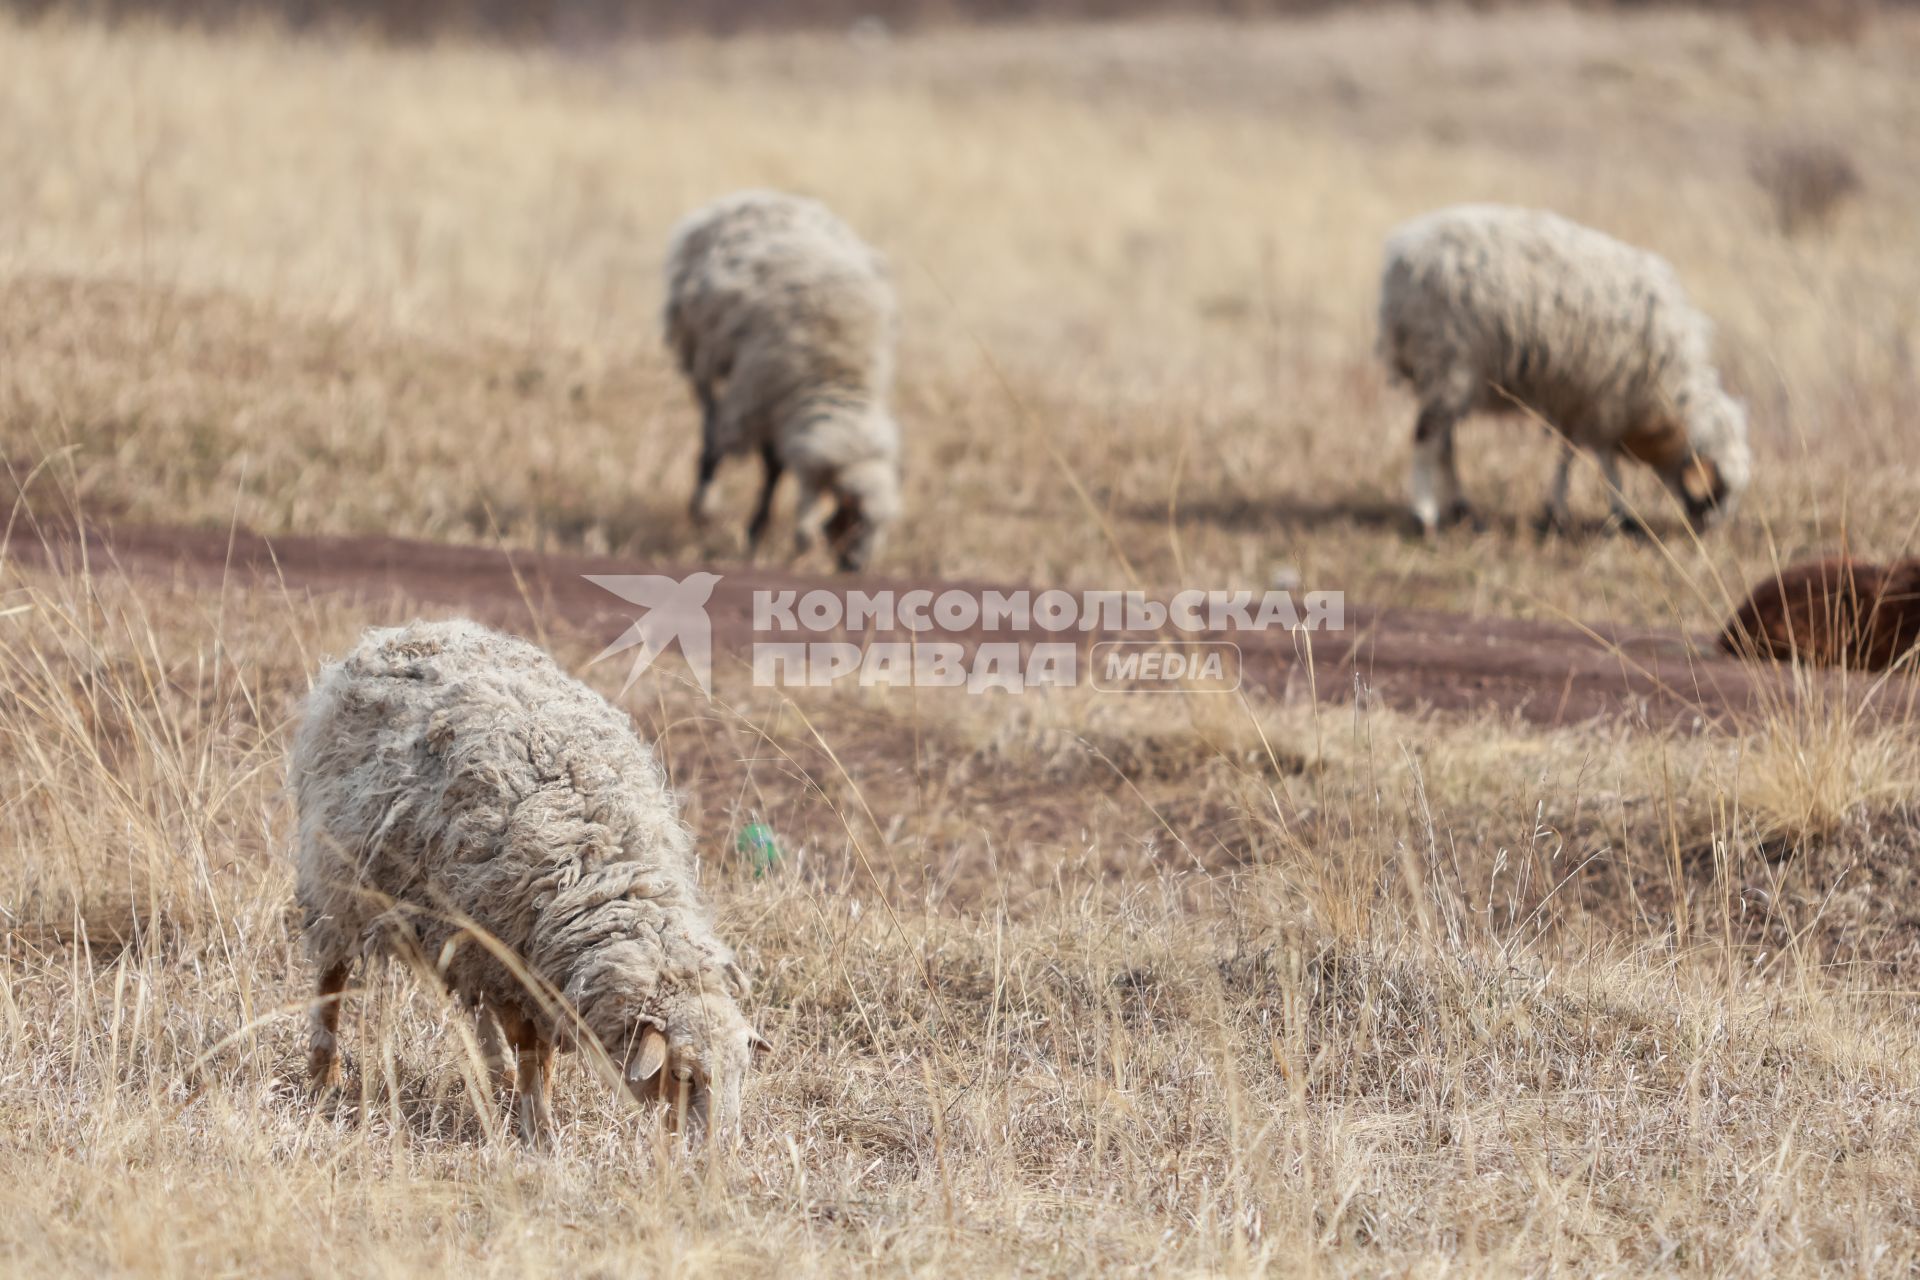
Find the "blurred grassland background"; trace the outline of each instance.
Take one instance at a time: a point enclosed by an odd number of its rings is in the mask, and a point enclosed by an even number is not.
[[[24,459],[75,443],[83,498],[134,519],[244,522],[266,531],[372,531],[699,559],[739,552],[731,525],[699,539],[676,515],[694,447],[683,393],[658,342],[658,255],[673,221],[704,198],[746,184],[822,195],[889,253],[904,301],[900,410],[909,437],[911,522],[889,562],[898,571],[1088,582],[1113,576],[1113,551],[1057,465],[1031,465],[1037,434],[1064,455],[1145,576],[1263,585],[1278,562],[1377,602],[1707,623],[1727,602],[1699,563],[1681,581],[1630,544],[1522,545],[1554,452],[1540,432],[1515,422],[1476,422],[1463,433],[1464,473],[1496,527],[1429,556],[1406,556],[1398,522],[1413,407],[1377,366],[1372,313],[1380,236],[1401,217],[1456,199],[1542,203],[1667,254],[1720,330],[1727,377],[1751,405],[1762,473],[1746,520],[1708,549],[1732,584],[1843,536],[1867,554],[1898,553],[1910,537],[1916,480],[1904,460],[1915,395],[1916,217],[1914,22],[1886,14],[1860,43],[1759,39],[1739,20],[1685,11],[1618,16],[1529,8],[1500,14],[1346,11],[1302,22],[958,29],[873,43],[835,34],[520,50],[458,43],[425,48],[46,21],[0,31],[0,263],[13,282],[0,300],[8,437]],[[1789,235],[1778,207],[1810,148],[1839,149],[1860,187]],[[1599,479],[1585,467],[1578,493],[1597,516]],[[1633,498],[1658,510],[1658,487],[1633,476]]]

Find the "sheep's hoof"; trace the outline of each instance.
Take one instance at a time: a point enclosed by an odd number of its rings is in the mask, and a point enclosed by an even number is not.
[[[1573,518],[1566,508],[1548,504],[1535,519],[1533,525],[1535,533],[1543,540],[1550,537],[1569,537],[1575,532]]]
[[[1437,510],[1416,509],[1413,514],[1413,529],[1416,535],[1431,543],[1437,541],[1441,530],[1459,526],[1476,533],[1484,531],[1485,525],[1472,506],[1463,499],[1455,499],[1444,507]]]
[[[310,1097],[318,1098],[323,1097],[338,1086],[340,1077],[340,1066],[336,1055],[315,1053],[310,1054],[308,1066],[307,1091]]]
[[[1615,512],[1610,518],[1608,526],[1609,532],[1623,536],[1636,541],[1650,541],[1654,538],[1652,531],[1640,517],[1629,513]]]
[[[555,1146],[555,1131],[551,1122],[543,1120],[529,1127],[524,1122],[517,1126],[518,1134],[521,1143],[527,1150],[537,1153],[544,1154],[552,1152]]]

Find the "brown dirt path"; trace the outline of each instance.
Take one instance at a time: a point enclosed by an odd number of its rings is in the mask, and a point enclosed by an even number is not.
[[[1361,606],[1349,602],[1345,632],[1313,634],[1311,665],[1300,636],[1280,631],[1239,634],[1245,683],[1274,695],[1347,702],[1359,698],[1403,709],[1455,711],[1494,709],[1545,725],[1624,717],[1654,725],[1685,727],[1753,716],[1793,694],[1785,670],[1744,665],[1716,652],[1706,639],[1668,631],[1638,631]],[[518,552],[381,537],[262,536],[248,532],[148,526],[110,526],[15,537],[8,554],[28,563],[76,563],[83,551],[95,566],[111,565],[134,577],[171,579],[211,587],[222,583],[457,608],[494,625],[525,627],[533,609],[543,622],[612,641],[630,621],[633,609],[582,577],[587,574],[655,572],[678,578],[691,569],[575,554]],[[916,583],[878,578],[856,580],[759,567],[723,568],[709,605],[716,653],[741,653],[752,640],[752,594],[755,589],[979,587],[978,583]],[[1916,682],[1896,678],[1873,701],[1882,714],[1913,715]],[[977,641],[981,635],[935,633],[919,638]]]

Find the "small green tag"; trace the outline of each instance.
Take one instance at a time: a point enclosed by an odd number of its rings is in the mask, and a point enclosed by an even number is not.
[[[771,827],[763,823],[752,823],[741,830],[736,842],[737,851],[748,857],[752,864],[756,878],[762,876],[772,869],[779,859],[780,850]]]

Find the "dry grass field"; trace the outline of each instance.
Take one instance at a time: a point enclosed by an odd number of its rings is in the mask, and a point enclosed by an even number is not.
[[[1047,1273],[1900,1274],[1920,1265],[1920,748],[1911,729],[1860,713],[1869,680],[1839,681],[1728,725],[1574,724],[1246,697],[766,691],[725,668],[710,700],[665,665],[624,696],[682,790],[720,920],[758,980],[751,1011],[778,1048],[751,1083],[738,1147],[676,1152],[573,1059],[562,1060],[553,1152],[517,1145],[449,1002],[399,971],[374,971],[349,1007],[344,1090],[309,1098],[282,767],[293,714],[314,665],[412,601],[156,575],[26,553],[70,520],[406,537],[739,569],[749,477],[731,475],[721,527],[688,526],[695,416],[657,341],[658,257],[673,220],[707,197],[751,183],[819,194],[889,253],[901,290],[909,516],[879,569],[888,576],[1110,587],[1263,587],[1281,570],[1365,604],[1709,631],[1754,578],[1808,553],[1913,554],[1920,502],[1911,444],[1920,415],[1920,19],[1884,15],[1858,43],[1766,41],[1736,17],[1541,10],[864,36],[799,36],[532,51],[0,20],[0,1153],[0,1271],[23,1275]],[[1628,478],[1666,543],[1531,535],[1554,446],[1523,422],[1476,421],[1462,433],[1463,471],[1489,527],[1420,545],[1401,519],[1413,404],[1377,368],[1371,310],[1380,236],[1401,217],[1469,197],[1545,204],[1666,253],[1719,327],[1725,372],[1752,412],[1758,478],[1737,524],[1695,544],[1642,475]],[[587,662],[613,636],[582,634],[529,601],[517,623],[611,696],[623,673]],[[1859,185],[1823,215],[1804,162],[1836,148]],[[734,840],[754,820],[777,830],[785,857],[756,877]],[[1588,467],[1575,506],[1597,525],[1605,504]]]

